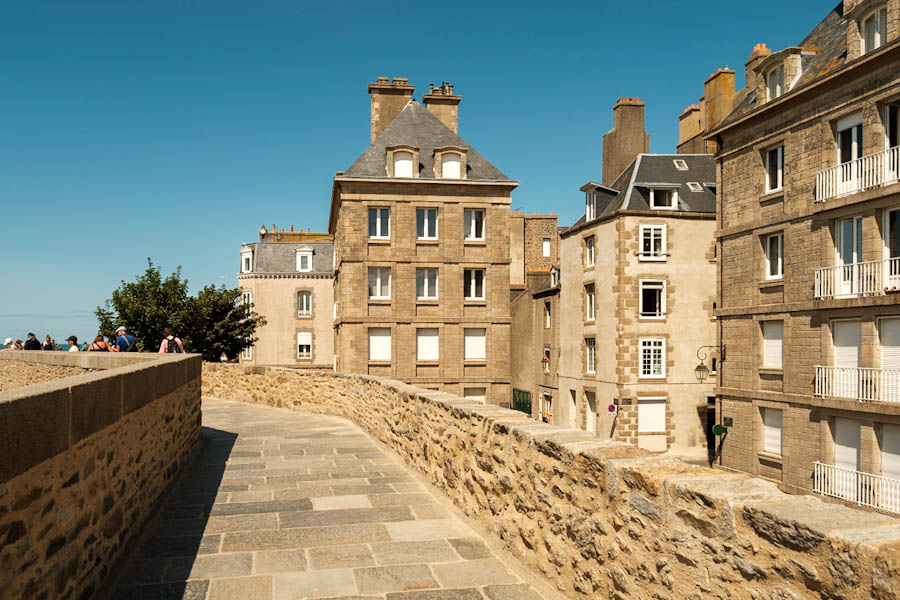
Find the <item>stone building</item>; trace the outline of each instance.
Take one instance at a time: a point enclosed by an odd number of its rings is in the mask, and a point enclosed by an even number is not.
[[[719,374],[719,421],[729,428],[721,443],[721,466],[773,479],[789,490],[817,492],[888,510],[900,511],[900,295],[895,293],[900,261],[900,210],[898,111],[900,99],[900,0],[847,1],[833,9],[799,44],[774,52],[759,43],[746,64],[746,87],[735,96],[733,113],[706,136],[719,147],[716,155],[720,200],[718,214],[720,287],[717,313],[727,354]]]
[[[412,99],[414,89],[405,78],[380,78],[368,87],[371,98],[371,144],[347,170],[334,177],[329,230],[334,236],[337,253],[335,280],[336,318],[336,367],[339,371],[388,376],[424,387],[497,403],[510,399],[510,318],[509,299],[510,271],[509,194],[518,184],[508,178],[457,135],[459,95],[446,82],[423,96],[424,106]]]
[[[261,226],[258,242],[243,244],[240,253],[241,260],[238,278],[242,303],[252,303],[254,311],[266,317],[266,324],[257,331],[258,342],[242,351],[240,361],[244,364],[323,369],[332,370],[334,355],[333,277],[334,255],[331,234],[287,231],[276,231],[274,224],[270,232]]]
[[[706,446],[710,407],[714,402],[712,382],[699,383],[695,377],[698,347],[716,344],[713,304],[715,297],[715,167],[710,154],[649,155],[649,137],[644,130],[642,101],[630,98],[620,100],[613,109],[616,135],[604,137],[604,180],[610,184],[589,182],[580,189],[585,193],[585,215],[561,235],[561,304],[568,309],[559,314],[561,351],[558,382],[560,400],[556,403],[553,423],[583,428],[602,437],[631,442],[656,452],[672,447],[700,452]],[[605,169],[625,165],[624,170],[611,175]]]

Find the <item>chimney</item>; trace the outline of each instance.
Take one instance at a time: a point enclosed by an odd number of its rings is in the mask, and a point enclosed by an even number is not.
[[[458,134],[458,106],[462,97],[453,93],[453,85],[448,82],[444,82],[436,89],[433,83],[429,84],[429,92],[423,96],[423,101],[428,110],[450,129],[454,132]]]
[[[400,113],[412,98],[414,86],[409,85],[407,78],[394,77],[392,82],[386,77],[379,77],[376,82],[368,85],[368,91],[371,97],[371,142],[376,139]]]
[[[621,173],[631,164],[638,154],[649,152],[649,143],[650,137],[644,128],[644,110],[645,104],[638,98],[620,98],[613,108],[613,129],[603,136],[602,165],[602,181],[604,185],[610,186]]]
[[[705,130],[710,131],[730,114],[734,106],[735,90],[735,72],[725,65],[724,69],[719,69],[704,82]]]
[[[705,121],[702,107],[705,103],[705,99],[701,99],[701,103],[688,106],[679,117],[679,140],[677,146],[677,152],[687,154],[702,153],[703,143],[698,137],[704,132],[704,125]]]
[[[755,45],[753,50],[748,60],[745,64],[745,89],[752,90],[756,88],[756,76],[755,67],[763,60],[772,54],[771,50],[767,48],[766,43],[760,43]]]

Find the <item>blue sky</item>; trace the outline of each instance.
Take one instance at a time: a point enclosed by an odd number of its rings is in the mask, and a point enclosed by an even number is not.
[[[611,107],[621,95],[643,98],[652,152],[674,152],[678,114],[702,94],[702,81],[719,66],[731,65],[743,86],[743,64],[756,42],[778,49],[797,43],[835,6],[833,2],[759,0],[752,11],[744,4],[717,1],[584,3],[472,2],[390,4],[333,0],[308,2],[195,0],[14,2],[0,2],[0,212],[6,251],[0,254],[0,274],[5,288],[0,305],[0,337],[23,337],[28,330],[57,337],[95,335],[93,311],[123,279],[132,281],[151,257],[167,274],[180,265],[194,290],[208,283],[235,285],[240,243],[253,240],[261,223],[326,230],[333,173],[345,170],[369,143],[369,100],[365,86],[379,76],[409,77],[419,99],[430,82],[451,81],[461,96],[460,135],[521,186],[513,194],[513,207],[529,212],[557,212],[562,226],[573,222],[584,205],[578,186],[600,176],[602,134],[611,128]]]

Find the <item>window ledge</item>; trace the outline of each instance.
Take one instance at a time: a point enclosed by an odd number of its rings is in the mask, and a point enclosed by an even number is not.
[[[486,246],[487,244],[485,239],[465,239],[464,244],[468,246]]]
[[[783,368],[759,367],[758,371],[760,375],[770,375],[783,376]]]
[[[368,305],[391,305],[391,299],[387,298],[384,299],[380,298],[368,298]]]
[[[783,455],[774,454],[765,451],[761,451],[757,453],[757,455],[759,460],[771,463],[783,464]]]
[[[637,431],[638,435],[659,436],[663,436],[668,435],[668,432],[664,431]]]
[[[776,279],[764,280],[758,283],[758,287],[761,289],[773,288],[778,287],[783,287],[784,283],[784,277],[780,277]]]
[[[368,365],[371,366],[391,366],[391,361],[389,360],[379,360],[369,359],[368,361]]]
[[[437,239],[418,239],[417,237],[416,243],[417,245],[430,246],[439,246],[441,240]]]
[[[783,200],[785,195],[784,187],[779,189],[767,192],[760,196],[759,201],[761,203],[769,202],[779,200]]]
[[[595,269],[595,264],[591,264],[589,265],[585,265],[583,269],[585,271],[591,271]]]
[[[419,366],[438,366],[440,365],[440,361],[436,359],[434,360],[420,360],[416,359],[416,365]]]
[[[594,325],[596,324],[596,320],[594,319],[585,319],[583,322],[584,325]]]
[[[486,300],[470,299],[464,299],[464,306],[486,306],[487,304]]]
[[[311,314],[309,315],[297,315],[296,319],[312,319],[312,315]]]
[[[665,381],[666,377],[663,375],[639,375],[639,380],[646,380]]]
[[[388,246],[392,243],[390,238],[368,238],[368,245],[383,245]]]
[[[464,366],[487,366],[487,362],[486,359],[471,359],[467,360],[464,360]]]
[[[416,303],[418,305],[439,305],[439,299],[435,298],[434,299],[426,298],[417,298]]]
[[[666,315],[657,316],[643,315],[639,315],[639,321],[665,321]]]
[[[640,262],[665,262],[670,255],[668,252],[662,255],[650,255],[641,253],[637,253],[638,258]]]

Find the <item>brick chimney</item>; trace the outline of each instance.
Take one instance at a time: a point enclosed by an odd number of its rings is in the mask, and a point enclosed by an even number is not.
[[[411,99],[414,90],[414,86],[409,85],[408,79],[396,77],[391,81],[386,77],[379,77],[376,82],[368,85],[368,91],[371,97],[371,141],[375,140],[399,114]]]
[[[748,60],[745,64],[745,87],[750,90],[756,89],[757,86],[756,81],[757,75],[754,68],[763,60],[772,54],[772,50],[768,49],[765,43],[756,44]]]
[[[636,157],[640,153],[648,153],[650,146],[650,137],[644,128],[644,110],[645,104],[638,98],[620,98],[613,108],[614,128],[603,136],[602,167],[602,184],[610,186],[618,176]]]
[[[440,86],[436,88],[433,83],[429,84],[429,92],[423,96],[423,101],[428,110],[450,129],[455,133],[458,133],[458,106],[462,97],[453,93],[453,85],[448,82],[443,82]]]
[[[689,154],[702,153],[703,144],[699,137],[704,131],[705,118],[703,112],[704,99],[701,99],[700,104],[694,104],[687,107],[679,117],[679,140],[677,146],[677,152]]]
[[[735,72],[725,65],[724,69],[719,69],[704,82],[704,96],[705,130],[710,131],[727,117],[733,111],[735,94]]]

